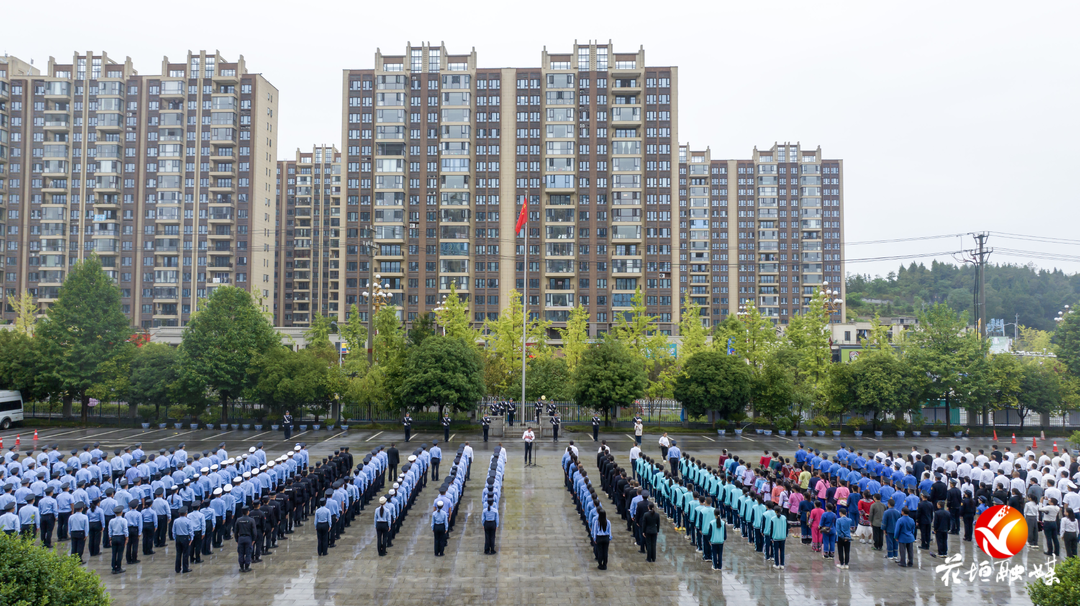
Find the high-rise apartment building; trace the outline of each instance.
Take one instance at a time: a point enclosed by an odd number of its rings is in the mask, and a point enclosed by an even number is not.
[[[343,253],[344,246],[343,227],[346,217],[342,202],[342,176],[341,155],[335,146],[315,146],[309,151],[296,150],[294,159],[277,163],[277,255],[274,285],[274,316],[276,326],[309,326],[314,314],[321,314],[337,320],[345,320],[344,292],[357,293],[357,260],[353,258],[351,269],[346,263]],[[351,216],[359,212],[352,208]]]
[[[262,75],[249,73],[242,57],[234,63],[206,51],[188,54],[182,63],[163,59],[159,75],[138,75],[129,58],[120,64],[103,53],[76,53],[68,64],[50,58],[44,74],[8,56],[0,66],[7,71],[0,79],[0,110],[6,141],[0,142],[0,207],[6,213],[3,274],[5,295],[28,290],[45,309],[54,299],[70,265],[94,252],[122,290],[124,308],[138,327],[185,325],[197,302],[220,284],[237,284],[271,302],[274,276],[277,91]],[[14,315],[5,308],[5,319]]]
[[[820,148],[808,150],[795,143],[775,144],[768,150],[754,149],[750,160],[713,160],[709,150],[695,151],[688,145],[680,145],[679,262],[682,276],[689,276],[683,292],[701,306],[713,325],[739,312],[740,306],[754,304],[765,316],[783,325],[807,307],[815,289],[826,285],[843,293],[842,161],[824,159]],[[844,320],[843,310],[831,316],[834,323]]]
[[[378,272],[408,322],[436,307],[452,286],[469,299],[472,318],[478,324],[499,314],[512,290],[526,291],[529,313],[561,325],[574,305],[582,304],[591,311],[590,333],[607,331],[639,286],[644,291],[649,311],[660,318],[660,329],[670,333],[678,318],[681,268],[673,259],[680,246],[674,204],[678,163],[677,67],[647,67],[644,52],[619,53],[609,44],[589,43],[558,53],[543,52],[537,68],[479,68],[476,53],[452,54],[442,46],[407,46],[403,55],[376,54],[374,69],[345,70],[343,77],[343,142],[346,182],[345,262],[347,278],[362,283]],[[529,203],[527,228],[515,234],[515,221],[526,197]],[[345,305],[359,301],[362,315],[369,309],[356,289],[345,287]],[[366,237],[372,241],[370,259],[361,255]]]

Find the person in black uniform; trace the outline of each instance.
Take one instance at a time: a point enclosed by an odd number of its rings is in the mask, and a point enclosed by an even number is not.
[[[387,459],[387,463],[389,470],[389,475],[396,478],[398,474],[397,472],[400,459],[400,455],[398,449],[396,449],[396,443],[391,443],[390,448],[386,450]]]
[[[444,429],[444,442],[449,442],[450,436],[450,429],[451,419],[448,413],[444,413],[443,417],[441,422]]]
[[[512,398],[507,404],[507,411],[508,423],[510,427],[514,427],[514,417],[516,413],[516,404]]]
[[[552,426],[553,432],[553,439],[554,443],[558,443],[558,434],[561,421],[557,411],[550,419],[550,422]]]
[[[292,430],[293,418],[289,411],[285,411],[283,420],[284,436],[284,440],[288,441],[291,437]],[[241,571],[244,571],[243,567],[241,567]]]
[[[656,543],[658,534],[660,527],[660,515],[655,511],[655,507],[653,503],[649,503],[648,508],[648,512],[643,515],[642,520],[642,531],[645,540],[646,556],[646,562],[656,562]]]
[[[405,441],[407,444],[410,440],[411,432],[412,418],[407,410],[402,422],[405,434]]]
[[[491,421],[490,417],[485,414],[482,418],[481,422],[483,433],[483,441],[486,443],[488,440],[489,428]]]
[[[253,508],[248,515],[254,520],[255,532],[255,539],[253,543],[253,555],[251,561],[257,563],[261,561],[262,550],[261,546],[263,531],[264,514],[261,508],[261,500],[257,498],[253,498]]]
[[[598,441],[598,435],[600,424],[600,418],[595,413],[592,417],[592,424],[593,438],[594,442]]]
[[[946,558],[948,554],[948,536],[952,526],[952,517],[950,513],[946,508],[946,500],[939,500],[936,505],[936,510],[933,515],[933,528],[936,541],[937,553],[930,553],[932,557]]]
[[[539,425],[541,420],[541,416],[543,408],[543,403],[539,400],[535,402],[534,406],[536,419],[536,423]]]
[[[253,545],[256,535],[254,519],[249,516],[246,509],[242,509],[241,514],[234,524],[234,528],[237,544],[238,560],[240,572],[246,572],[250,571],[250,565],[252,561]]]

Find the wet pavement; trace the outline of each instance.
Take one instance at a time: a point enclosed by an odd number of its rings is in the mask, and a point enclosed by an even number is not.
[[[247,574],[238,573],[234,543],[228,543],[184,576],[173,573],[173,543],[118,575],[109,574],[108,553],[88,560],[88,567],[101,574],[114,604],[201,605],[377,604],[390,606],[446,604],[604,604],[693,605],[912,604],[1030,604],[1022,580],[999,579],[1000,565],[995,563],[988,578],[978,574],[978,567],[990,559],[973,545],[950,535],[950,552],[963,554],[960,579],[944,583],[935,568],[945,563],[916,548],[915,568],[902,569],[865,544],[853,543],[850,568],[842,571],[798,541],[797,532],[788,541],[786,570],[774,571],[732,530],[724,551],[724,571],[714,571],[667,521],[662,524],[656,563],[646,563],[624,527],[615,523],[607,571],[597,571],[586,532],[563,485],[559,460],[568,438],[575,440],[587,465],[596,449],[589,435],[570,433],[557,447],[549,439],[537,441],[537,467],[523,468],[520,440],[505,439],[509,454],[496,556],[483,556],[483,530],[479,522],[481,487],[475,480],[467,485],[458,521],[443,558],[435,558],[429,520],[422,512],[430,487],[421,496],[386,557],[378,558],[370,507],[350,527],[327,557],[317,558],[314,525],[306,523]],[[283,453],[297,441],[306,441],[313,456],[321,456],[347,444],[354,454],[404,438],[399,432],[320,430],[296,435],[286,444],[281,432],[42,428],[38,443],[59,443],[64,451],[97,441],[108,451],[140,441],[147,453],[185,441],[189,453],[225,444],[230,454],[237,454],[262,441],[269,457]],[[715,461],[722,447],[756,461],[765,447],[792,457],[797,441],[777,436],[720,437],[706,434],[674,436],[685,453]],[[909,449],[913,444],[948,453],[955,445],[990,448],[986,439],[887,438],[879,441],[866,437],[844,442],[858,449]],[[1039,551],[1027,549],[1008,561],[1009,567],[1045,565],[1046,559]],[[478,435],[452,435],[451,448],[468,438],[482,462],[497,440],[484,444]],[[625,459],[632,437],[616,433],[601,435]],[[23,435],[21,451],[27,451],[34,428],[20,428],[3,433],[4,444],[10,446],[16,433]],[[802,438],[807,445],[830,453],[839,443],[833,438]],[[441,433],[423,432],[413,435],[414,444],[443,438]],[[655,435],[645,435],[644,445],[649,455],[659,454]],[[1029,437],[1013,450],[1031,445]]]

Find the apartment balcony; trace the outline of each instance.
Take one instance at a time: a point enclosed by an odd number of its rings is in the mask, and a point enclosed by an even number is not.
[[[46,82],[44,88],[44,95],[48,98],[70,98],[71,94],[71,86],[70,82],[56,81],[58,82]]]
[[[123,115],[118,113],[103,113],[99,112],[97,116],[97,130],[100,132],[120,132],[124,127]]]
[[[68,188],[68,179],[52,178],[50,179],[46,179],[41,191],[44,193],[66,193]]]
[[[210,157],[211,161],[226,160],[234,159],[234,151],[232,147],[220,146],[216,146],[212,149]]]
[[[216,233],[213,232],[206,234],[208,239],[215,239],[230,240],[234,238],[235,234],[229,233]]]
[[[70,116],[66,114],[46,114],[44,125],[45,131],[62,132],[66,132],[70,130],[71,126]]]
[[[99,176],[96,183],[95,191],[99,193],[103,192],[118,193],[122,186],[122,181],[120,177],[113,177],[107,176],[103,177]]]
[[[185,97],[187,93],[187,87],[185,81],[165,81],[161,83],[159,95],[161,97]]]
[[[212,80],[216,86],[225,85],[236,85],[240,83],[240,78],[237,74],[237,69],[218,69],[219,73],[213,76]]]

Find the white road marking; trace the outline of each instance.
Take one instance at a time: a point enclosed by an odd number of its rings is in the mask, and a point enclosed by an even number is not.
[[[636,439],[635,437],[628,434],[623,434],[625,435],[636,443]]]
[[[456,432],[455,434],[451,434],[451,435],[447,441],[452,441],[453,439],[456,435]]]
[[[331,439],[335,438],[348,432],[344,431],[343,431],[336,434],[326,439],[327,441]]]
[[[739,437],[741,437],[741,438],[752,442],[756,442],[757,441],[750,438],[744,435]]]
[[[292,435],[293,438],[298,437],[301,435],[303,435],[310,432],[312,430],[307,430],[293,436]],[[271,433],[269,432],[264,432],[267,433]],[[261,435],[265,435],[263,434],[258,434]]]
[[[383,433],[385,432],[381,431],[377,433],[366,439],[365,441],[370,441],[372,440]]]
[[[715,442],[716,440],[707,436],[700,436],[710,441]]]
[[[272,432],[272,430],[268,431],[257,434],[256,435],[246,439],[246,440],[243,441],[249,441],[259,437],[260,436],[265,435]]]

